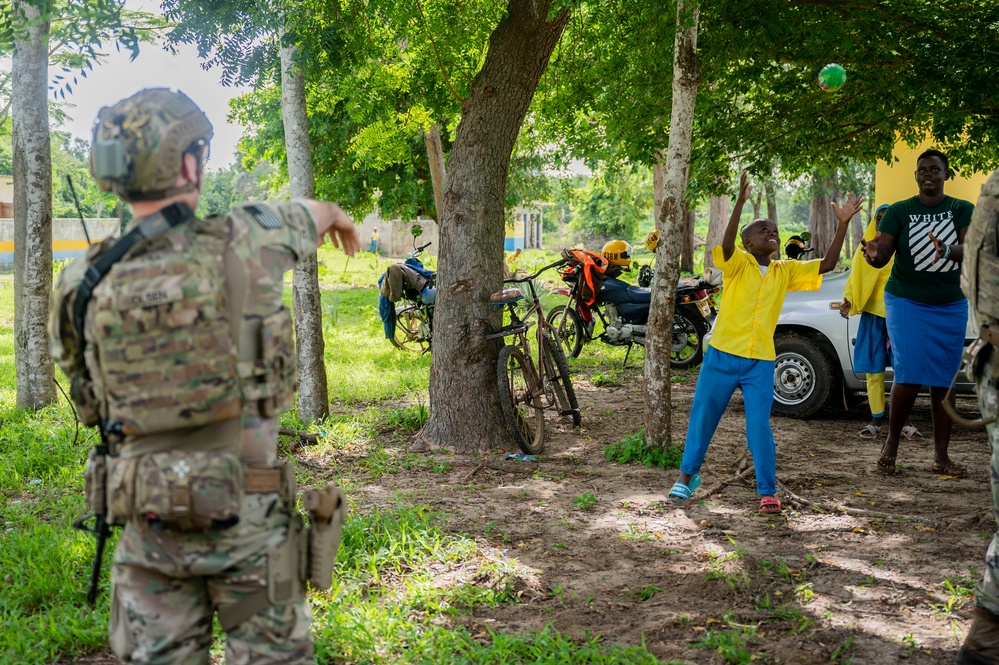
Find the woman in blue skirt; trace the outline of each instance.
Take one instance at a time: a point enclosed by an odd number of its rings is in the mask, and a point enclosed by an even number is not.
[[[943,186],[950,175],[947,157],[938,150],[926,150],[917,159],[915,178],[919,191],[916,196],[894,203],[885,213],[874,239],[864,243],[864,257],[871,266],[882,267],[894,256],[894,264],[885,287],[886,321],[894,373],[888,436],[877,462],[877,469],[884,473],[894,473],[902,429],[910,415],[916,398],[923,385],[930,388],[934,441],[934,461],[929,470],[943,475],[964,476],[966,471],[947,456],[953,422],[943,407],[948,388],[959,366],[964,344],[968,305],[960,286],[960,264],[963,258],[963,240],[974,209],[973,203],[945,195]]]

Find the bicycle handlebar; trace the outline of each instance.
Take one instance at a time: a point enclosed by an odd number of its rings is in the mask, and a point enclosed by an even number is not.
[[[428,242],[422,245],[418,246],[414,246],[414,248],[410,254],[410,256],[414,258],[426,248],[432,244],[432,241],[428,241]]]
[[[540,274],[549,269],[563,265],[569,262],[569,259],[564,258],[541,268],[533,274],[522,278],[516,278],[504,279],[504,283],[524,283],[536,279]]]

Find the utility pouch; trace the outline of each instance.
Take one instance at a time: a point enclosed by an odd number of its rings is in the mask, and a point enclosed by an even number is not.
[[[120,526],[135,518],[135,473],[138,463],[138,458],[111,457],[106,459],[106,490],[107,522],[111,525]]]
[[[95,394],[93,381],[88,369],[81,369],[71,376],[70,389],[70,396],[73,401],[82,424],[89,427],[99,424],[100,420],[98,401]]]
[[[85,470],[85,495],[88,509],[95,514],[103,516],[107,514],[107,476],[108,470],[107,457],[104,451],[99,451],[96,447],[90,449]]]
[[[148,454],[138,458],[135,471],[135,514],[163,527],[184,531],[195,530],[199,531],[222,530],[235,525],[239,520],[239,514],[244,494],[243,467],[236,456],[227,452],[174,451]]]
[[[297,379],[297,364],[293,333],[293,324],[290,309],[283,307],[276,312],[261,319],[259,332],[257,360],[251,363],[241,363],[240,376],[244,398],[248,401],[258,401],[260,414],[266,418],[275,418],[292,406]]]
[[[305,536],[302,516],[294,512],[290,519],[286,539],[276,548],[268,554],[268,598],[272,605],[286,605],[304,598],[305,592],[304,586],[307,540]]]
[[[337,553],[341,542],[342,528],[346,509],[343,495],[339,489],[331,485],[324,492],[319,490],[309,490],[303,496],[303,505],[310,512],[311,524],[308,533],[308,581],[316,588],[322,590],[329,589],[332,584],[332,577]]]

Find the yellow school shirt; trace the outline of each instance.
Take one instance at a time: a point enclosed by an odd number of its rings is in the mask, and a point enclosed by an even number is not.
[[[725,261],[722,246],[716,246],[713,251],[715,266],[722,270],[724,287],[719,312],[709,345],[719,350],[748,359],[775,360],[776,356],[773,338],[778,319],[787,291],[816,290],[821,286],[822,278],[819,272],[820,260],[801,261],[791,260],[771,261],[764,276],[756,259],[744,249],[737,247],[728,261]]]
[[[869,265],[863,255],[863,247],[859,246],[854,255],[851,270],[844,289],[844,298],[850,301],[851,305],[850,315],[854,316],[866,312],[884,318],[886,314],[884,300],[884,289],[891,272],[894,256],[889,261],[887,265],[879,269]],[[876,221],[872,219],[863,236],[865,241],[873,240],[877,232]]]

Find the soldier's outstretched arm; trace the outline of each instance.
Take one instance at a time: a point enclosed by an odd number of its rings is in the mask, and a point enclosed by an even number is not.
[[[327,234],[335,247],[342,248],[347,255],[352,256],[360,249],[360,242],[356,227],[353,221],[347,213],[335,203],[311,200],[300,201],[308,207],[316,223],[317,237],[317,246],[322,245]]]

